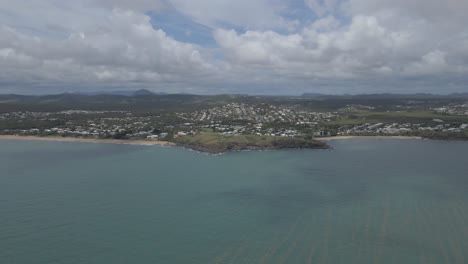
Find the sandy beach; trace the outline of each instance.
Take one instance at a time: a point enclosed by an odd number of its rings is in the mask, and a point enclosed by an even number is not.
[[[353,139],[406,139],[404,140],[413,139],[422,139],[422,137],[410,136],[336,136],[334,137],[325,137],[315,138],[316,140],[325,141],[334,140]]]
[[[22,140],[45,141],[68,142],[76,142],[99,143],[119,144],[140,145],[147,145],[172,146],[176,145],[174,143],[163,141],[136,140],[126,140],[104,139],[81,138],[61,137],[49,137],[27,136],[4,135],[0,135],[0,140]]]
[[[103,143],[118,144],[141,145],[175,146],[175,144],[171,142],[163,141],[137,140],[126,140],[104,139],[82,138],[61,137],[57,137],[49,136],[51,137],[28,136],[6,135],[0,135],[0,140],[21,140],[44,141],[68,142],[72,142]],[[325,137],[315,138],[316,140],[323,141],[337,140],[352,139],[402,139],[406,140],[413,139],[422,139],[421,137],[411,136],[336,136],[334,137]]]

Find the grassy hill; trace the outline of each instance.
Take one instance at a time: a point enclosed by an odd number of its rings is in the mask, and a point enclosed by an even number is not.
[[[304,149],[308,148],[313,149],[326,149],[329,147],[325,143],[311,139],[299,138],[288,138],[265,136],[248,135],[228,136],[224,136],[219,134],[207,132],[203,132],[193,136],[185,136],[173,139],[172,141],[178,145],[199,151],[211,153],[220,153],[232,151],[249,150],[289,149]]]

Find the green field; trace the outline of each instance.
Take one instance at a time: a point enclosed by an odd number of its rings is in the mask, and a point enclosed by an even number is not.
[[[468,122],[468,117],[464,116],[459,116],[438,114],[430,111],[412,111],[398,112],[394,111],[390,112],[361,111],[360,111],[347,112],[349,113],[344,114],[344,117],[337,120],[331,121],[326,123],[326,125],[357,125],[367,123],[390,123],[394,122],[405,123],[405,122],[412,123],[431,123],[435,119],[440,119],[445,121],[456,122],[461,122],[463,123]]]

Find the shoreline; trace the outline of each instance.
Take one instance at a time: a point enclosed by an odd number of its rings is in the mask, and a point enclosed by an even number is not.
[[[180,147],[202,153],[219,154],[235,151],[258,151],[267,150],[284,149],[282,148],[267,148],[263,149],[254,147],[250,148],[225,151],[210,151],[206,149],[194,147],[192,146],[165,141],[136,140],[99,139],[93,138],[76,138],[70,137],[48,136],[43,137],[37,136],[2,135],[0,135],[0,140],[46,141],[53,142],[71,142],[94,143],[116,144],[129,145],[152,146],[159,146]],[[412,140],[423,140],[423,137],[409,136],[337,136],[333,137],[326,137],[314,138],[315,141],[324,142],[335,140],[364,139],[389,139]]]
[[[31,136],[3,135],[0,135],[0,140],[21,140],[42,141],[65,142],[73,142],[92,143],[96,143],[119,144],[135,145],[156,146],[177,146],[174,143],[165,141],[158,141],[136,140],[127,140],[105,139],[82,138],[64,137],[57,137],[51,136],[49,137]]]
[[[420,140],[424,139],[422,137],[414,136],[335,136],[333,137],[320,137],[314,138],[315,140],[322,141],[338,140],[357,139],[393,139],[412,140]]]

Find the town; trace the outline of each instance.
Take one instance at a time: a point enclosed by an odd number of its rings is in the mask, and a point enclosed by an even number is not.
[[[25,111],[0,113],[0,133],[6,135],[60,136],[67,137],[87,137],[109,139],[129,139],[170,140],[174,138],[194,135],[198,133],[207,131],[227,137],[242,135],[249,135],[279,137],[317,137],[347,135],[428,135],[428,133],[463,134],[468,132],[468,104],[451,104],[429,108],[428,116],[422,116],[413,122],[408,122],[408,108],[404,111],[399,110],[380,113],[380,117],[373,117],[376,113],[375,107],[361,104],[350,104],[333,111],[317,111],[289,105],[276,105],[265,103],[254,104],[232,102],[222,105],[200,110],[185,112],[138,113],[130,111],[115,111],[67,110],[55,112],[35,112]],[[394,109],[402,109],[401,105],[396,105]]]

